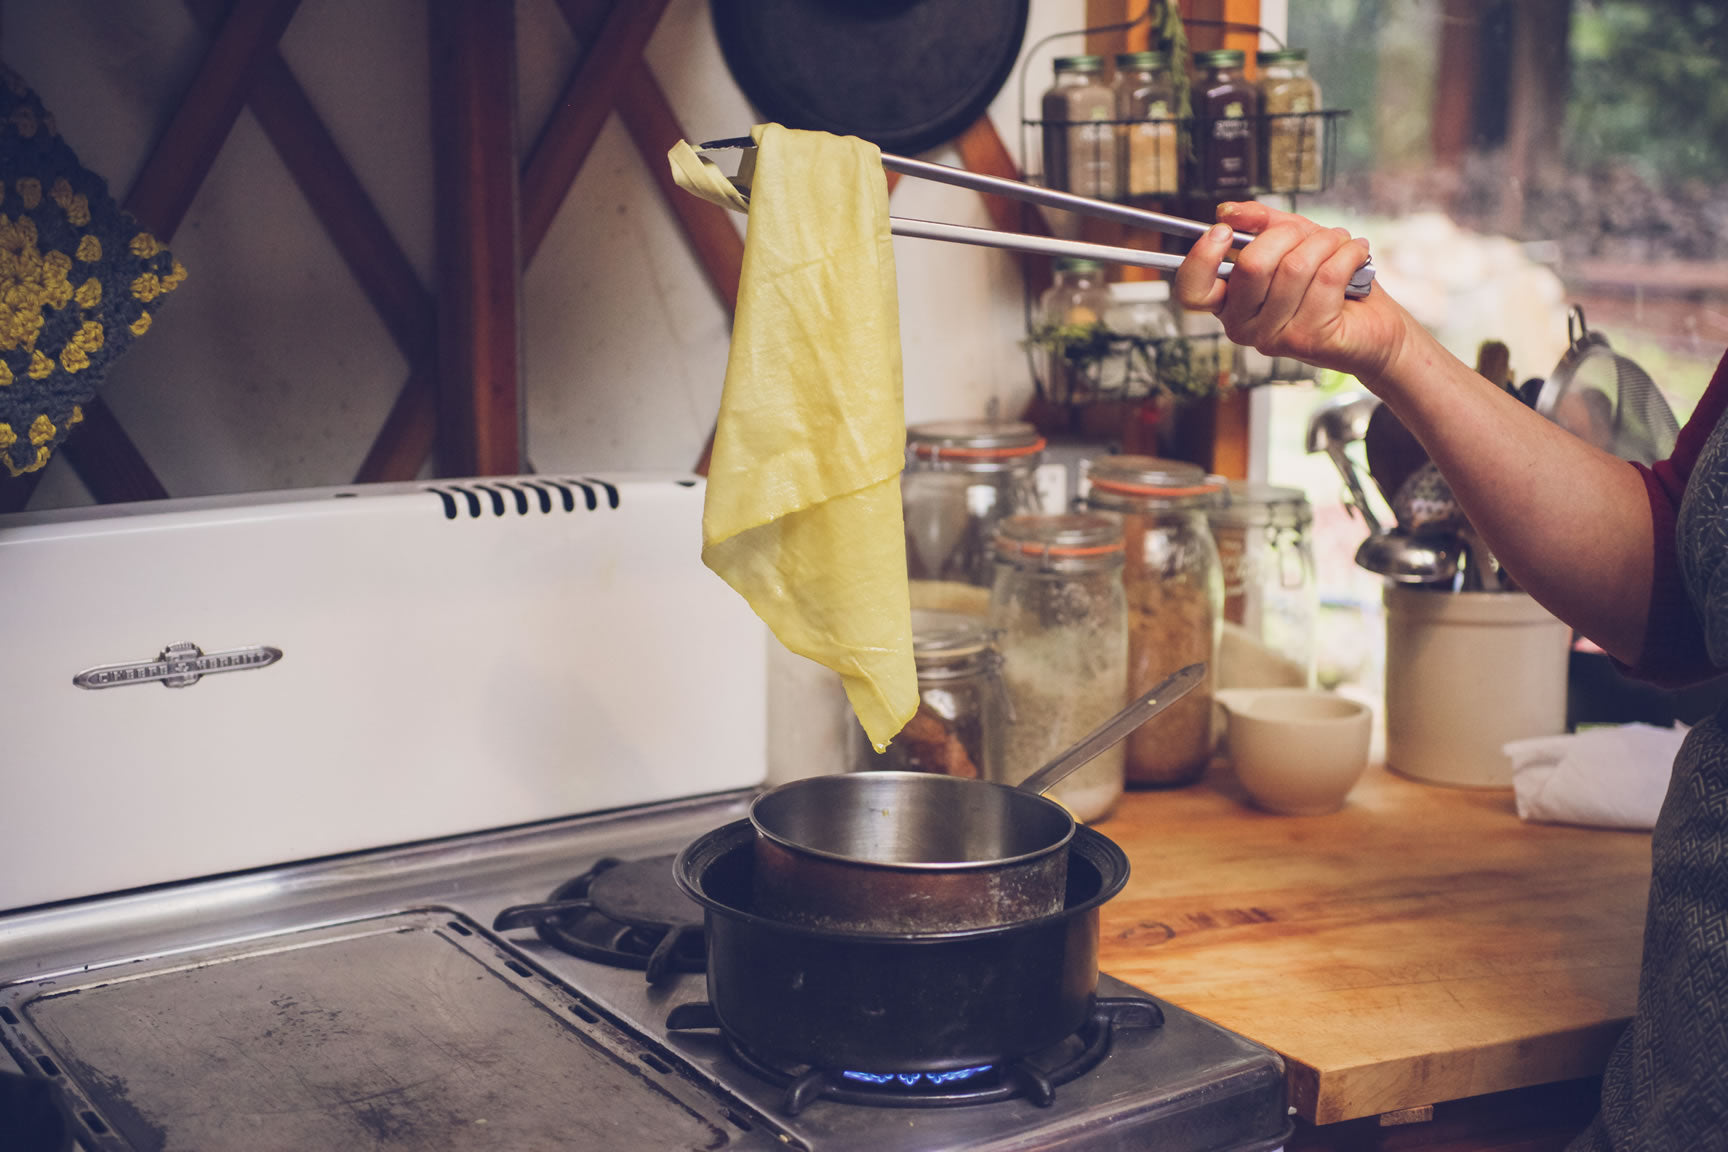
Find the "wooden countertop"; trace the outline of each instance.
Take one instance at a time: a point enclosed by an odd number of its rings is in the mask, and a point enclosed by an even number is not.
[[[1276,817],[1245,806],[1222,763],[1190,789],[1130,793],[1098,829],[1121,845],[1133,863],[1128,886],[1103,908],[1101,969],[1278,1051],[1287,1061],[1292,1105],[1308,1121],[1323,1124],[1530,1085],[1597,1075],[1634,1006],[1649,872],[1648,834],[1528,824],[1517,819],[1510,791],[1465,791],[1420,784],[1372,766],[1341,812],[1319,817]]]

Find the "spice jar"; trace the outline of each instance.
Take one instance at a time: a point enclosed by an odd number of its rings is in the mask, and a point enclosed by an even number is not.
[[[954,421],[915,425],[907,429],[906,465],[901,481],[909,574],[913,580],[952,581],[988,588],[993,578],[993,540],[997,523],[1006,516],[1039,511],[1040,503],[1035,479],[1047,444],[1032,425],[1018,422]]]
[[[1216,681],[1219,689],[1313,685],[1318,601],[1315,563],[1310,533],[1313,512],[1302,489],[1232,481],[1227,487],[1227,503],[1209,512],[1209,521],[1219,553],[1223,586],[1222,625]]]
[[[1218,552],[1207,515],[1224,501],[1224,482],[1187,463],[1145,456],[1121,455],[1089,460],[1085,505],[1119,517],[1124,535],[1129,641],[1128,695],[1140,695],[1186,665],[1204,661],[1209,671],[1200,685],[1176,702],[1154,724],[1130,734],[1126,742],[1126,777],[1129,785],[1172,786],[1190,783],[1204,773],[1213,748],[1213,697],[1217,641],[1223,589]]]
[[[1039,298],[1035,324],[1041,387],[1046,400],[1055,405],[1085,402],[1097,388],[1089,366],[1099,363],[1110,339],[1102,321],[1111,304],[1110,291],[1098,262],[1082,258],[1066,257],[1056,260],[1053,283]]]
[[[1323,118],[1313,115],[1321,106],[1319,87],[1309,73],[1305,51],[1288,49],[1259,53],[1257,60],[1260,69],[1258,83],[1264,120],[1262,178],[1272,192],[1310,192],[1322,189],[1321,156]]]
[[[1195,114],[1197,118],[1195,148],[1197,167],[1195,186],[1202,191],[1216,193],[1241,193],[1257,184],[1259,95],[1256,88],[1245,79],[1245,55],[1241,50],[1223,49],[1199,53],[1195,61],[1203,76],[1196,86]]]
[[[1094,54],[1058,57],[1053,61],[1054,84],[1042,97],[1042,131],[1045,179],[1047,186],[1095,198],[1114,199],[1117,195],[1117,162],[1114,117],[1115,95],[1103,78],[1103,58]]]
[[[1004,693],[998,674],[998,663],[986,619],[965,614],[914,609],[912,615],[913,649],[920,699],[915,715],[880,755],[876,753],[861,729],[857,729],[855,763],[861,768],[927,772],[966,778],[981,778],[1002,738]]]
[[[1130,202],[1174,195],[1178,189],[1178,164],[1175,85],[1166,54],[1157,52],[1134,52],[1116,56],[1115,115],[1119,124],[1119,150],[1122,165],[1118,183],[1122,196]]]
[[[997,562],[989,609],[1010,710],[999,753],[989,767],[990,780],[1016,785],[1119,711],[1126,702],[1128,645],[1121,525],[1106,516],[1075,514],[1019,516],[1002,521],[996,537]],[[1052,788],[1049,793],[1081,821],[1096,821],[1109,814],[1124,788],[1124,749],[1119,743]]]

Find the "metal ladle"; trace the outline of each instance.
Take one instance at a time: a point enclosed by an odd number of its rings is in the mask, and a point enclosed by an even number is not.
[[[1463,549],[1462,542],[1454,535],[1411,536],[1400,528],[1373,534],[1363,541],[1355,555],[1355,562],[1365,569],[1388,578],[1396,583],[1425,584],[1451,581],[1456,578]]]

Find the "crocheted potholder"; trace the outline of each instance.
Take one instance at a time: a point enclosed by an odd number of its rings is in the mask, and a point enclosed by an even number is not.
[[[182,265],[111,198],[104,180],[81,165],[33,91],[12,71],[0,63],[0,464],[12,477],[41,468],[83,415],[81,405],[93,397],[110,363],[151,326],[151,308],[186,277]]]

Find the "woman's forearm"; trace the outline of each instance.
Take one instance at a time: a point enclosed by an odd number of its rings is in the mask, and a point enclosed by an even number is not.
[[[1234,257],[1235,268],[1227,284],[1214,274],[1229,251],[1229,229],[1218,229],[1197,241],[1176,278],[1176,298],[1187,308],[1217,313],[1232,341],[1354,375],[1386,402],[1439,466],[1471,523],[1521,586],[1552,611],[1623,661],[1635,661],[1643,646],[1653,569],[1653,527],[1643,483],[1635,469],[1549,422],[1451,355],[1378,285],[1364,300],[1345,300],[1343,287],[1368,253],[1364,241],[1259,204],[1225,205],[1221,219],[1258,237]]]

